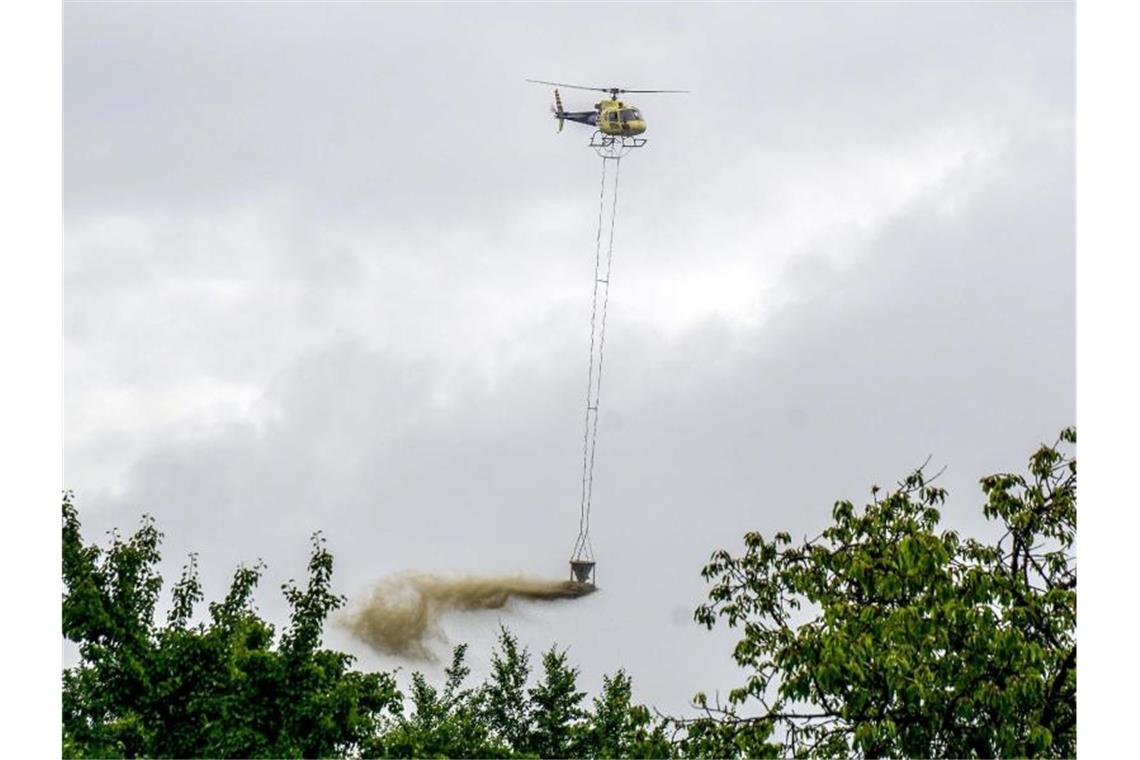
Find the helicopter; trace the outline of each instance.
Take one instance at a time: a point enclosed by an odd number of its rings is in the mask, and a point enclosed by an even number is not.
[[[593,87],[528,79],[528,82],[551,85],[557,87],[595,91],[608,93],[610,97],[601,99],[594,107],[593,111],[568,111],[564,110],[558,89],[554,90],[555,102],[551,109],[558,122],[558,132],[561,132],[566,120],[593,126],[604,135],[614,138],[632,138],[645,132],[647,123],[637,107],[618,99],[620,95],[627,93],[687,93],[689,90],[662,90],[630,89],[615,87]]]

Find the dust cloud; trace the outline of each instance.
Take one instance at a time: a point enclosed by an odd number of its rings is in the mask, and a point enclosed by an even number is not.
[[[382,580],[375,588],[370,598],[342,617],[339,623],[376,651],[415,660],[436,661],[436,657],[426,644],[428,638],[443,638],[438,626],[439,616],[448,611],[488,610],[503,608],[510,599],[541,602],[578,598],[596,590],[591,584],[516,576],[502,577],[463,577],[451,578],[425,574],[405,574]]]

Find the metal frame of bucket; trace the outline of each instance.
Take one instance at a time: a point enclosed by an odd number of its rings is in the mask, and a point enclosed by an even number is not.
[[[580,583],[594,585],[595,581],[594,576],[595,562],[591,560],[574,559],[570,561],[571,580]]]

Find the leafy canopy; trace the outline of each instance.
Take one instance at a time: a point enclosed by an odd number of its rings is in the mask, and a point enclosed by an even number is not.
[[[583,708],[576,670],[567,664],[566,652],[552,648],[542,656],[542,673],[532,685],[529,652],[504,628],[486,682],[469,688],[465,644],[455,649],[441,689],[431,685],[422,673],[413,673],[409,694],[401,693],[393,674],[354,672],[352,656],[319,648],[326,617],[344,604],[344,598],[331,592],[332,558],[319,535],[314,536],[306,586],[287,583],[282,590],[292,609],[289,625],[280,635],[254,611],[253,598],[264,566],[238,567],[226,597],[208,605],[208,619],[192,626],[196,606],[204,599],[193,554],[171,590],[170,610],[162,624],[155,622],[155,611],[164,582],[157,571],[162,536],[148,517],[129,539],[112,532],[108,548],[85,544],[71,494],[63,498],[63,635],[78,644],[80,664],[63,672],[63,751],[67,757],[304,757],[327,756],[404,757],[661,757],[671,754],[662,718],[652,725],[648,708],[632,703],[630,679],[622,671],[608,677],[592,711]]]
[[[704,756],[770,756],[779,754],[949,756],[964,757],[1076,755],[1076,568],[1073,548],[1076,514],[1076,460],[1063,449],[1076,443],[1071,427],[1051,446],[1043,446],[1030,458],[1028,475],[1000,474],[983,478],[984,514],[1005,532],[994,546],[938,528],[945,491],[931,483],[920,467],[884,497],[872,488],[872,501],[860,510],[845,500],[835,504],[832,525],[815,538],[797,543],[786,533],[746,533],[743,554],[715,551],[702,573],[712,584],[708,601],[695,612],[696,621],[710,628],[721,622],[742,632],[732,656],[748,674],[747,682],[728,693],[727,704],[710,704],[702,693],[695,698],[704,715],[683,723],[682,752]]]
[[[401,692],[393,674],[355,672],[349,655],[320,648],[324,622],[345,600],[331,591],[332,558],[319,535],[314,536],[306,586],[289,583],[282,589],[293,611],[281,636],[255,613],[252,599],[264,567],[238,567],[226,597],[208,605],[205,621],[191,624],[203,595],[193,554],[171,590],[170,611],[161,625],[154,617],[163,583],[157,569],[161,536],[150,518],[127,540],[113,532],[107,549],[84,543],[70,493],[63,498],[63,633],[78,645],[81,663],[63,672],[63,747],[65,756],[645,757],[882,756],[1070,756],[1076,753],[1076,568],[1074,552],[1076,506],[1075,430],[1065,429],[1055,443],[1032,454],[1027,473],[983,477],[984,515],[1000,527],[1001,539],[989,544],[938,528],[946,495],[920,467],[885,496],[876,486],[869,503],[858,509],[846,500],[834,504],[832,524],[814,538],[795,543],[787,533],[746,533],[743,552],[716,551],[702,572],[713,588],[694,618],[708,628],[724,623],[741,633],[732,655],[748,676],[722,703],[696,695],[697,718],[654,718],[645,706],[633,703],[631,678],[623,671],[604,677],[602,690],[588,706],[565,652],[553,647],[541,656],[541,673],[532,674],[529,651],[503,628],[484,683],[468,687],[467,646],[456,647],[441,687],[414,672],[408,694]]]
[[[324,620],[345,601],[330,591],[332,558],[319,535],[314,536],[307,586],[299,587],[290,582],[283,589],[292,609],[290,624],[277,641],[273,628],[254,612],[252,598],[264,567],[238,567],[225,599],[208,605],[209,619],[191,627],[195,605],[204,598],[193,555],[172,590],[172,606],[164,624],[155,623],[155,609],[163,583],[157,571],[161,535],[149,517],[128,540],[113,532],[107,550],[83,543],[78,515],[70,494],[63,498],[63,634],[78,645],[81,662],[63,673],[63,751],[66,756],[287,757],[345,755],[376,730],[381,716],[399,708],[399,693],[391,674],[353,672],[351,656],[319,648]]]
[[[666,720],[653,720],[647,707],[632,703],[630,678],[622,671],[603,678],[603,689],[589,710],[581,706],[585,694],[577,689],[577,669],[567,666],[566,652],[553,647],[542,656],[542,674],[528,689],[532,676],[529,653],[505,627],[500,633],[497,650],[493,653],[491,673],[483,684],[466,689],[462,684],[470,672],[465,663],[466,645],[456,646],[442,692],[428,685],[422,673],[413,673],[412,713],[390,719],[363,751],[366,756],[391,757],[575,757],[590,758],[613,757],[657,758],[673,756],[673,747],[665,734]]]

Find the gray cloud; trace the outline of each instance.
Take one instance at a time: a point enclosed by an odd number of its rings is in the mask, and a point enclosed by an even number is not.
[[[692,98],[649,102],[651,146],[624,162],[593,523],[602,592],[565,608],[510,610],[443,622],[451,639],[487,644],[500,614],[534,646],[570,645],[588,680],[625,665],[647,700],[676,711],[695,690],[734,685],[728,637],[684,622],[704,593],[697,571],[708,553],[750,529],[808,531],[825,521],[835,498],[860,498],[933,454],[952,493],[947,519],[979,532],[977,476],[1020,466],[1032,447],[1075,419],[1072,6],[655,6],[652,15],[624,5],[586,12],[567,6],[75,6],[66,7],[66,470],[92,534],[152,511],[168,534],[168,563],[199,550],[208,589],[220,590],[232,565],[263,556],[270,566],[262,602],[269,615],[284,615],[275,584],[302,571],[309,532],[324,529],[337,560],[336,583],[353,597],[392,571],[562,574],[576,529],[597,160],[577,144],[584,133],[552,134],[543,90],[519,83],[525,75],[694,88]],[[393,666],[333,631],[329,642],[358,652],[365,667]],[[608,60],[600,27],[623,41]]]

